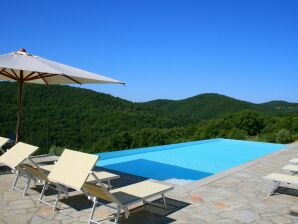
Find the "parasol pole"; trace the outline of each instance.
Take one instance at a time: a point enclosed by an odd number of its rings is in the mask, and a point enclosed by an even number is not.
[[[24,81],[23,76],[23,72],[21,69],[20,74],[20,78],[18,80],[18,107],[17,116],[16,133],[16,137],[15,144],[19,142],[20,138],[20,129],[21,117],[22,111],[23,97]]]

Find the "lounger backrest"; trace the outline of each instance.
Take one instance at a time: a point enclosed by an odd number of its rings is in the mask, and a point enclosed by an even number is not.
[[[0,147],[4,146],[9,140],[8,138],[0,137]]]
[[[1,156],[0,157],[0,163],[2,163],[8,166],[13,169],[14,169],[31,155],[35,152],[37,151],[38,147],[20,142],[19,142],[9,150],[6,152]]]
[[[72,188],[79,191],[87,179],[90,173],[98,160],[98,156],[90,154],[80,152],[67,149],[66,148],[48,176],[49,180]]]
[[[90,195],[97,198],[105,200],[109,202],[112,202],[121,205],[121,204],[113,194],[108,191],[108,190],[101,186],[91,183],[85,183],[82,188],[82,190],[86,192]]]

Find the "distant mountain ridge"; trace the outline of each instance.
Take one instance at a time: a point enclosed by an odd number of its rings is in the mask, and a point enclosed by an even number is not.
[[[189,116],[193,119],[211,119],[219,117],[223,115],[249,109],[250,110],[255,110],[259,112],[272,114],[287,113],[293,113],[298,112],[298,103],[291,103],[284,101],[272,101],[264,103],[258,104],[248,102],[236,99],[226,96],[218,94],[212,93],[205,93],[181,100],[155,100],[143,103],[142,104],[143,106],[147,106],[148,108],[152,108],[182,116]]]

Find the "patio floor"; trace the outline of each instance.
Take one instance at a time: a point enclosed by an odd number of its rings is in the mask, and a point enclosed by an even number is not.
[[[167,194],[168,204],[168,209],[166,210],[150,205],[142,207],[135,208],[127,221],[122,217],[119,223],[215,223],[226,223],[230,224],[237,223],[298,223],[298,191],[291,189],[296,186],[286,185],[291,188],[280,187],[274,196],[268,197],[267,194],[272,184],[270,181],[266,181],[262,178],[269,173],[274,172],[288,173],[280,168],[287,164],[288,160],[296,156],[298,152],[298,144],[292,144],[286,149],[216,175],[182,186],[175,186],[175,190]],[[59,211],[54,212],[46,205],[37,203],[36,199],[41,189],[40,187],[33,187],[29,191],[29,196],[22,197],[20,193],[11,190],[11,184],[15,175],[5,173],[0,176],[0,223],[8,224],[19,223],[86,223],[91,209],[91,204],[84,195],[77,192],[72,192],[70,198],[61,200]],[[121,178],[112,182],[113,187],[117,187],[143,180],[143,178],[129,175],[121,174]],[[107,209],[99,208],[96,212],[96,216],[101,217],[111,212]],[[155,203],[162,203],[158,198]]]

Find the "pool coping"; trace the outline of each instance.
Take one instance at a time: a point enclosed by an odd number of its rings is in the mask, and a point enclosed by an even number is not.
[[[267,159],[278,155],[287,151],[296,146],[297,146],[297,143],[291,143],[286,146],[286,148],[283,148],[277,151],[261,157],[251,161],[244,163],[240,165],[224,171],[215,174],[205,178],[182,185],[178,185],[173,183],[170,183],[177,189],[182,188],[184,192],[185,191],[188,192],[209,184],[219,180],[242,170],[249,167],[261,162]]]
[[[203,144],[222,140],[225,138],[211,138],[213,139],[200,140],[188,142],[183,142],[179,143],[169,144],[140,148],[130,149],[120,150],[108,152],[97,153],[94,155],[98,155],[101,161],[106,160],[123,157],[136,155],[138,154],[153,153],[151,152],[162,151],[172,150],[174,149],[186,147],[190,145]],[[106,157],[107,154],[112,154],[112,156],[110,156]]]

